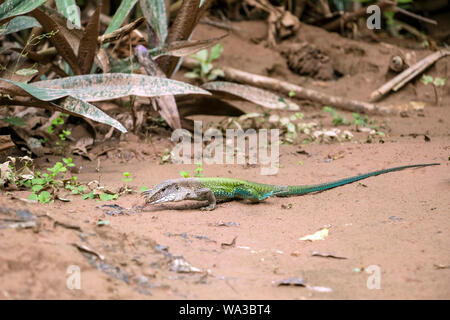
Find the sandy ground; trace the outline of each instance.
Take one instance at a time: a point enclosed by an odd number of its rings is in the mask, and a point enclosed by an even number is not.
[[[52,299],[389,299],[450,299],[450,293],[450,218],[450,105],[447,97],[442,106],[427,106],[421,116],[414,113],[405,118],[396,116],[374,118],[389,123],[385,142],[372,144],[355,142],[298,146],[282,146],[280,150],[282,167],[276,176],[260,176],[258,167],[246,167],[239,165],[204,166],[204,175],[231,177],[272,184],[316,184],[394,166],[421,163],[440,162],[440,166],[406,170],[375,177],[321,193],[289,198],[275,198],[256,204],[240,201],[221,204],[213,212],[203,212],[192,208],[184,209],[183,204],[154,206],[135,214],[110,216],[99,205],[114,204],[127,208],[142,204],[139,194],[126,195],[113,202],[98,202],[77,197],[70,203],[56,202],[49,205],[31,205],[16,199],[28,197],[29,192],[16,192],[12,195],[2,192],[0,202],[2,208],[28,210],[36,216],[38,227],[23,229],[0,229],[0,299]],[[116,188],[122,185],[122,172],[131,172],[132,185],[149,187],[166,179],[179,177],[179,170],[194,170],[195,166],[159,164],[160,153],[171,144],[165,136],[152,145],[140,142],[130,135],[121,143],[145,151],[149,154],[145,159],[122,161],[102,158],[99,172],[97,163],[75,158],[74,162],[83,167],[78,175],[80,181],[99,180],[104,185]],[[273,63],[266,55],[266,65],[260,63],[266,52],[272,52],[270,58],[279,59],[278,54],[259,46],[247,71],[260,72]],[[237,51],[250,49],[250,42],[234,37],[236,49],[224,54],[225,63],[236,64]],[[327,226],[331,226],[325,240],[311,242],[298,240]],[[380,289],[369,289],[367,268],[380,270]],[[278,281],[299,276],[307,286],[277,286]],[[172,270],[179,261],[186,261],[199,272],[180,273]],[[68,289],[75,283],[70,272],[75,267],[81,270],[80,289]],[[351,97],[351,79],[340,80],[335,85],[350,88],[345,93]],[[204,28],[196,35],[201,38],[218,33],[211,28]],[[317,108],[309,107],[303,110],[307,118],[322,112]],[[395,94],[391,102],[412,100],[412,96]],[[312,256],[312,252],[330,253],[343,259]],[[338,160],[326,161],[329,155],[343,154]],[[362,86],[373,90],[379,83],[366,83]],[[332,118],[325,116],[321,121],[330,126]],[[110,225],[98,226],[98,220],[108,220]],[[411,134],[426,134],[430,141],[425,141],[423,135],[411,136]],[[44,159],[39,159],[41,165],[48,165]],[[335,90],[332,84],[328,84],[331,92]],[[310,154],[297,153],[301,149]]]

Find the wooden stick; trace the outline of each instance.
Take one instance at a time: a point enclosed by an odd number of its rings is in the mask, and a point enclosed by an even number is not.
[[[446,56],[450,54],[450,50],[440,50],[429,55],[415,64],[398,75],[371,93],[370,100],[372,102],[376,101],[387,93],[392,89],[393,91],[397,91],[412,79],[422,72],[435,62],[441,58]]]
[[[420,20],[430,24],[437,25],[437,22],[438,21],[427,18],[421,16],[406,10],[399,7],[394,7],[394,12],[399,12],[414,18],[418,20]]]
[[[323,105],[327,105],[353,112],[387,114],[394,113],[397,111],[387,107],[373,104],[331,95],[302,87],[291,83],[267,77],[246,72],[229,67],[224,66],[219,68],[224,72],[224,78],[229,81],[239,82],[274,91],[278,91],[286,95],[293,91],[296,98],[302,98],[317,102]],[[191,58],[185,58],[183,61],[183,66],[187,68],[192,69],[199,66],[199,63],[195,60]]]

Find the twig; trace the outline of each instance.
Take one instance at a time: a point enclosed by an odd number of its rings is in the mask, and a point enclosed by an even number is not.
[[[415,64],[398,75],[383,85],[373,92],[370,97],[370,101],[372,102],[377,100],[390,91],[390,90],[397,91],[412,79],[422,72],[431,65],[435,62],[441,58],[446,56],[450,54],[450,50],[440,50],[429,55]]]
[[[200,19],[200,23],[209,25],[222,29],[230,31],[242,32],[242,29],[238,27],[234,26],[230,23],[215,21],[210,19],[206,17]]]
[[[125,35],[126,35],[130,33],[134,30],[138,28],[145,20],[145,19],[146,18],[142,17],[133,22],[126,25],[110,33],[102,35],[98,37],[98,41],[100,45],[106,43],[118,40]]]
[[[399,7],[394,7],[394,12],[399,12],[414,18],[418,20],[424,21],[424,22],[432,24],[437,25],[437,21],[435,20],[429,19],[416,14],[408,11]]]
[[[224,66],[219,68],[224,72],[224,78],[229,81],[233,81],[247,84],[271,90],[280,92],[287,95],[292,92],[295,93],[295,97],[306,99],[320,103],[324,105],[328,105],[348,111],[366,113],[375,113],[388,114],[396,111],[388,107],[373,104],[331,95],[302,87],[291,83],[267,77],[246,72],[229,67]],[[183,66],[192,69],[199,66],[199,64],[196,60],[189,58],[185,58],[183,62]]]

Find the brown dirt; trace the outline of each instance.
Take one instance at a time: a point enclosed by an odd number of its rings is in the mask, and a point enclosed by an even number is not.
[[[276,184],[313,184],[398,165],[417,163],[440,162],[440,166],[401,171],[376,177],[321,193],[286,199],[276,198],[257,204],[238,201],[221,204],[213,212],[202,212],[194,209],[180,210],[180,205],[156,206],[138,214],[110,216],[97,207],[103,203],[76,198],[70,203],[56,202],[49,205],[33,205],[14,200],[4,192],[0,197],[0,207],[28,209],[38,217],[40,228],[16,230],[0,228],[0,299],[66,298],[103,299],[184,299],[450,299],[449,217],[450,211],[450,99],[448,82],[442,90],[442,107],[433,106],[433,90],[416,82],[386,99],[387,103],[404,103],[414,99],[426,102],[425,110],[419,114],[411,112],[408,117],[373,117],[388,126],[383,144],[354,143],[312,144],[301,147],[311,156],[297,153],[299,146],[282,146],[280,150],[282,167],[276,176],[259,176],[259,167],[246,167],[238,165],[204,166],[204,175],[231,177]],[[230,36],[224,40],[225,52],[219,63],[266,75],[277,64],[272,76],[331,93],[365,100],[373,90],[384,82],[389,58],[396,47],[352,41],[303,25],[299,39],[309,41],[329,55],[344,76],[335,81],[317,83],[291,73],[280,53],[249,41],[249,36]],[[100,180],[102,184],[113,188],[122,185],[122,172],[130,171],[135,186],[151,186],[165,179],[178,177],[180,170],[194,170],[194,165],[159,165],[160,153],[171,144],[167,138],[155,139],[153,144],[138,142],[130,133],[121,144],[124,150],[140,149],[150,155],[140,159],[119,160],[101,158],[100,172],[96,172],[97,163],[76,158],[74,162],[83,167],[78,175],[80,181]],[[73,244],[84,245],[105,256],[105,263],[118,268],[109,275],[95,268]],[[202,273],[177,273],[169,270],[168,251],[158,250],[158,245],[167,246],[169,254],[180,255]],[[291,277],[302,277],[308,285],[332,288],[332,292],[319,292],[303,287],[277,287],[274,282]],[[369,290],[366,285],[369,274],[354,270],[376,264],[381,270],[381,290]],[[81,267],[81,290],[70,290],[66,288],[67,269],[71,264]],[[262,22],[243,22],[236,24],[249,32],[253,38],[264,38],[266,25]],[[298,240],[327,225],[331,225],[329,236],[323,241],[307,242]],[[138,194],[122,196],[114,203],[126,208],[143,203]],[[438,62],[429,72],[432,76],[447,77],[449,57]],[[224,32],[213,28],[202,26],[194,36],[204,39]],[[302,111],[308,119],[325,113],[305,102]],[[311,256],[312,251],[331,252],[347,259],[336,259]],[[331,118],[327,115],[318,120],[331,128]],[[328,156],[341,153],[343,157],[330,162],[325,161]],[[26,198],[30,192],[13,192],[16,198]],[[110,220],[110,225],[97,227],[98,220]],[[234,226],[216,226],[220,222],[234,222]],[[425,141],[423,135],[416,136],[411,134],[426,134],[431,140]],[[41,165],[49,166],[44,159],[38,159]],[[421,51],[416,53],[419,58],[428,53]],[[289,202],[293,208],[282,209]],[[78,231],[66,226],[78,226]]]

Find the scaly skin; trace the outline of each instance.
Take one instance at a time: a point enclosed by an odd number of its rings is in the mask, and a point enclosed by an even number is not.
[[[305,185],[291,186],[273,185],[256,183],[243,180],[229,178],[211,177],[184,178],[169,180],[163,182],[157,185],[152,189],[144,192],[146,205],[185,200],[191,200],[208,201],[208,206],[201,209],[206,210],[214,210],[217,200],[246,199],[254,201],[261,201],[273,196],[283,197],[296,196],[313,192],[317,192],[326,190],[348,184],[370,177],[409,168],[422,167],[436,165],[440,163],[431,163],[429,164],[420,164],[403,166],[380,170],[352,177],[330,182],[314,185]]]

